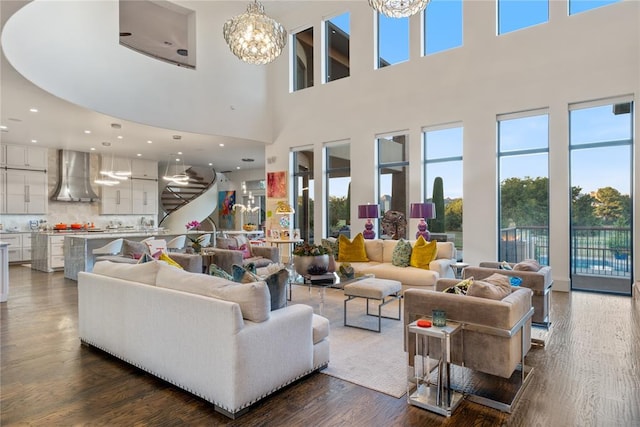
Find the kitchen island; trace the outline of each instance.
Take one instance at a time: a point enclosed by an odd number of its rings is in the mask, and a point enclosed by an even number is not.
[[[99,248],[116,239],[121,238],[136,241],[140,241],[149,237],[153,236],[158,239],[163,239],[168,241],[175,237],[186,233],[147,232],[135,231],[133,232],[115,232],[66,234],[64,240],[64,273],[65,277],[77,281],[78,273],[82,271],[92,272],[95,259],[92,250]],[[200,234],[206,234],[212,232],[190,232],[185,234],[197,236]]]

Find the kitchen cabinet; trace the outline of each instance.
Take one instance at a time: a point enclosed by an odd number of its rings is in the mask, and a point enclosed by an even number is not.
[[[132,214],[132,193],[131,180],[127,180],[113,186],[102,186],[101,209],[101,214]]]
[[[0,239],[4,242],[9,244],[8,250],[8,254],[9,262],[15,262],[30,261],[31,257],[30,239],[27,239],[27,243],[28,247],[24,251],[23,244],[23,238],[25,235],[21,233],[0,233]]]
[[[150,180],[133,179],[131,180],[132,194],[132,213],[135,214],[156,215],[158,211],[158,182]]]
[[[158,165],[156,161],[137,159],[131,159],[131,166],[132,178],[150,179],[154,180],[158,178]]]
[[[48,205],[47,174],[43,171],[36,171],[12,169],[7,169],[5,177],[5,212],[9,214],[46,214]]]
[[[41,232],[36,232],[29,235],[32,239],[32,249],[31,268],[35,270],[46,272],[52,272],[56,270],[60,270],[64,268],[64,242],[65,236]]]
[[[49,236],[49,250],[48,257],[49,265],[50,269],[60,269],[64,268],[64,236]]]
[[[17,145],[7,144],[4,148],[5,163],[8,168],[23,168],[39,170],[46,170],[48,165],[48,151],[46,148],[30,146],[26,145]]]

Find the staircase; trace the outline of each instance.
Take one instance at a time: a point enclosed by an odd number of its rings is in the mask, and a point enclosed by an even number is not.
[[[173,233],[182,233],[186,231],[185,224],[191,221],[196,220],[202,223],[201,229],[208,230],[216,230],[216,224],[210,216],[217,208],[217,174],[213,168],[207,167],[194,166],[187,169],[186,173],[189,178],[185,185],[180,185],[169,180],[160,195],[160,205],[165,215],[158,224]]]

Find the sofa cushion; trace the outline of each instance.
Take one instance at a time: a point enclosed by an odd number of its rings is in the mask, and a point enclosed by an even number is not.
[[[514,265],[513,270],[516,271],[527,271],[536,272],[540,270],[541,266],[536,260],[532,259],[526,259]]]
[[[437,251],[435,259],[451,259],[455,258],[456,253],[455,246],[453,242],[437,242]]]
[[[366,256],[370,262],[383,262],[383,247],[382,240],[372,239],[364,239],[364,243]]]
[[[384,239],[383,241],[382,239],[383,249],[383,257],[382,262],[387,263],[392,263],[392,259],[394,250],[399,240],[388,239]]]
[[[233,238],[218,237],[216,240],[216,247],[222,249],[229,249],[229,246],[238,246],[237,241]]]
[[[357,234],[352,241],[343,235],[340,235],[338,239],[339,245],[339,250],[338,261],[343,262],[368,262],[369,260],[366,253],[364,242],[364,238],[361,232]]]
[[[216,265],[212,263],[209,267],[209,274],[213,276],[222,278],[231,281],[233,281],[233,276],[228,273]]]
[[[124,280],[152,285],[156,284],[157,275],[160,263],[154,260],[154,261],[141,264],[136,264],[122,263],[107,261],[100,261],[94,264],[93,273],[116,278]]]
[[[268,288],[264,282],[256,282],[245,284],[239,284],[214,276],[187,272],[165,265],[160,265],[157,276],[156,286],[221,299],[239,304],[244,319],[256,322],[263,322],[269,318],[270,306],[270,297]]]
[[[146,243],[123,239],[122,249],[121,252],[123,256],[137,259],[141,257],[145,253],[150,254],[149,248]]]
[[[511,287],[509,278],[510,277],[495,273],[481,281],[476,280],[468,287],[467,295],[477,297],[497,300],[501,300],[511,294]]]
[[[429,263],[434,260],[436,256],[437,246],[437,242],[434,240],[428,242],[421,236],[416,242],[412,250],[410,261],[410,265],[414,267],[425,269],[429,269]]]
[[[395,246],[392,256],[392,265],[400,267],[408,267],[410,264],[412,249],[410,242],[403,239],[400,239]]]

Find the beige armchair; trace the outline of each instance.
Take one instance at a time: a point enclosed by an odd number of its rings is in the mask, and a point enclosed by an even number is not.
[[[477,280],[481,280],[495,273],[501,274],[512,277],[518,277],[522,279],[521,287],[530,288],[533,292],[532,303],[535,310],[532,321],[535,326],[540,326],[548,328],[550,324],[550,306],[551,288],[553,283],[551,267],[543,266],[538,272],[506,270],[498,268],[501,263],[497,262],[481,262],[478,267],[468,266],[463,271],[463,278],[473,277]],[[512,268],[516,264],[509,264]]]
[[[515,387],[512,394],[508,395],[502,390],[494,395],[485,392],[474,396],[473,390],[464,389],[470,400],[507,412],[515,405],[529,379],[532,369],[524,366],[524,358],[531,347],[531,318],[534,312],[531,302],[532,290],[525,288],[512,288],[512,293],[501,300],[495,300],[441,292],[445,288],[455,285],[458,281],[454,279],[439,279],[436,284],[436,291],[417,289],[409,289],[404,292],[404,318],[405,326],[420,318],[431,317],[432,310],[437,309],[445,310],[447,319],[462,323],[462,332],[452,336],[451,351],[451,363],[476,371],[498,377],[508,378],[507,382]],[[408,351],[410,367],[414,365],[415,351],[415,334],[405,334],[405,347]],[[441,355],[440,339],[429,339],[429,353],[433,355]],[[488,382],[500,390],[499,378]]]

